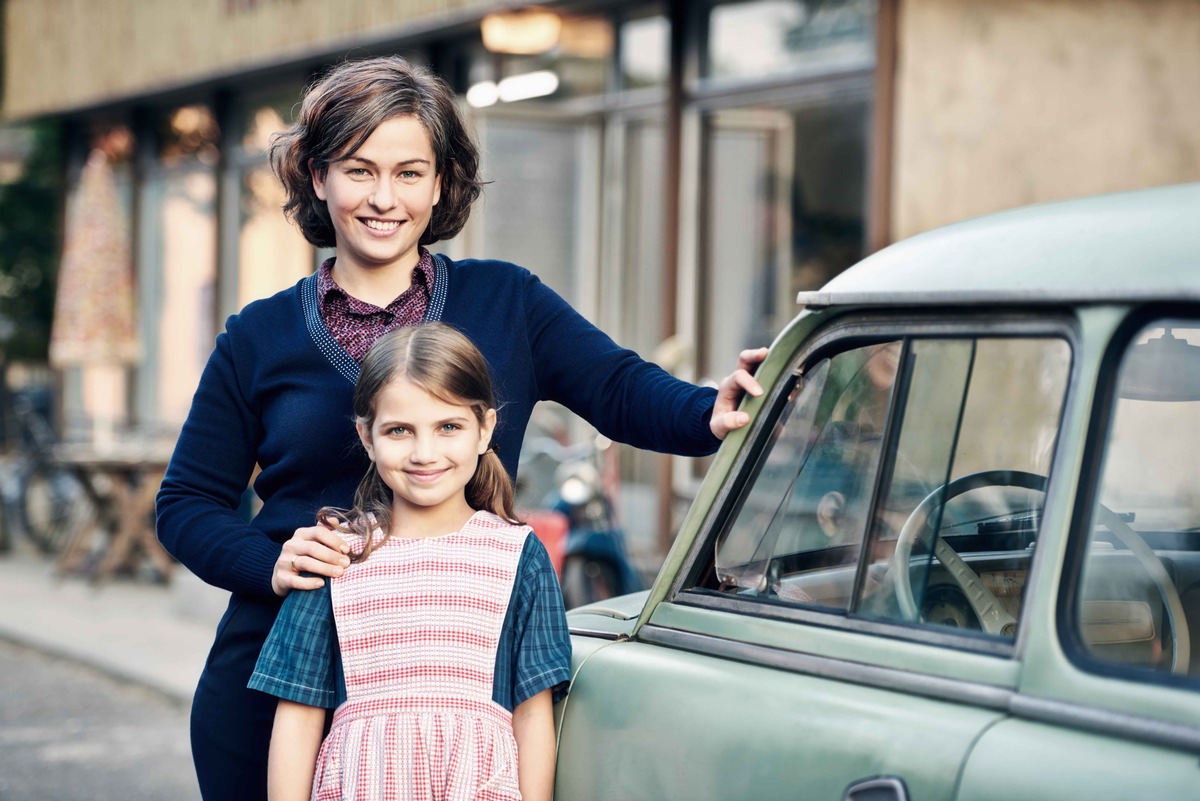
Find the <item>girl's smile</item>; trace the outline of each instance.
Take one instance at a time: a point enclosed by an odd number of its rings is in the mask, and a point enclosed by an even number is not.
[[[447,470],[426,471],[420,470],[405,470],[412,480],[419,483],[432,483],[436,481],[448,472]]]

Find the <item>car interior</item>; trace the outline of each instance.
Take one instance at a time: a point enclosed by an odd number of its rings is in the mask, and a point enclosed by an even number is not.
[[[803,362],[775,408],[772,427],[745,473],[748,478],[714,545],[712,562],[696,589],[756,599],[768,615],[772,607],[800,607],[924,628],[955,629],[970,637],[1015,638],[1034,555],[1071,366],[1071,347],[1062,337],[907,337],[858,345]],[[1098,467],[1091,519],[1074,551],[1078,562],[1063,599],[1072,613],[1065,637],[1087,662],[1168,673],[1200,675],[1190,653],[1191,634],[1200,622],[1200,473],[1192,464],[1200,442],[1200,325],[1170,320],[1149,326],[1131,342],[1118,371],[1111,416],[1098,431]]]

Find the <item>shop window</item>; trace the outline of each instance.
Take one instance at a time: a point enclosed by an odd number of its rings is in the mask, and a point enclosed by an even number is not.
[[[696,233],[700,267],[697,375],[714,380],[730,371],[741,349],[768,345],[795,313],[796,292],[819,287],[865,255],[869,129],[874,77],[874,24],[877,4],[872,0],[750,0],[708,4],[702,36],[702,78],[694,93],[701,118],[701,212]],[[692,477],[700,480],[706,467],[703,459],[693,464]],[[731,89],[743,86],[754,93],[745,95]]]
[[[774,107],[752,107],[719,111],[708,117],[705,216],[702,257],[705,261],[704,351],[701,370],[710,377],[721,377],[732,367],[741,348],[767,346],[795,312],[794,298],[799,290],[816,289],[864,256],[868,100],[863,94]]]
[[[874,22],[877,4],[874,0],[749,0],[745,2],[721,2],[711,8],[708,21],[706,76],[715,79],[760,79],[771,76],[858,68],[874,62]]]
[[[141,338],[145,352],[139,402],[143,418],[171,428],[181,425],[215,338],[217,255],[216,195],[219,130],[210,109],[198,104],[171,110],[158,118],[156,129],[159,136],[156,162],[141,186],[142,195],[139,246],[139,300],[143,328]]]
[[[535,48],[526,41],[495,41],[484,29],[481,44],[468,51],[467,104],[472,108],[484,157],[484,176],[489,183],[467,229],[455,244],[465,254],[510,260],[527,267],[621,343],[653,359],[662,340],[665,295],[663,281],[666,139],[659,112],[626,116],[618,89],[661,91],[669,76],[670,25],[663,2],[623,5],[611,13],[577,14],[555,12],[560,30]],[[620,462],[620,506],[630,550],[653,561],[657,556],[658,456],[618,446],[605,453],[606,464]],[[543,404],[535,414],[529,438],[551,435],[578,443],[590,434],[563,409]],[[525,499],[540,501],[538,470],[522,468]],[[531,93],[553,73],[539,95],[516,100],[507,90],[530,77]],[[499,15],[502,20],[521,21],[520,13]],[[532,14],[539,25],[546,21],[542,14]]]
[[[573,267],[583,259],[579,249],[588,241],[581,227],[586,224],[581,214],[583,172],[588,165],[584,152],[587,125],[496,116],[479,121],[478,132],[485,157],[484,176],[490,182],[474,212],[479,252],[482,256],[514,262],[528,268],[573,304],[579,304],[578,271]]]
[[[95,123],[87,140],[85,160],[77,177],[72,179],[68,200],[62,261],[59,267],[50,352],[51,363],[63,370],[63,436],[68,439],[91,440],[99,446],[109,446],[129,424],[126,371],[137,363],[140,353],[135,317],[135,286],[133,270],[132,197],[134,134],[125,124]]]
[[[642,9],[623,20],[619,28],[621,89],[631,89],[666,86],[669,77],[670,61],[670,22],[660,7]]]
[[[261,164],[243,170],[241,176],[240,213],[238,238],[237,302],[239,308],[256,299],[267,297],[292,285],[313,271],[314,263],[313,248],[304,238],[298,227],[284,216],[282,209],[285,199],[283,187],[267,165]]]
[[[241,116],[240,124],[241,134],[240,138],[242,151],[245,156],[253,158],[265,157],[273,135],[287,128],[292,122],[293,109],[298,108],[300,89],[298,88],[276,93],[260,99],[248,99],[246,107]]]
[[[663,255],[666,176],[663,155],[666,148],[666,133],[660,120],[631,121],[623,130],[624,179],[624,199],[620,211],[622,217],[621,256],[619,260],[619,298],[610,302],[620,311],[619,328],[614,332],[618,341],[671,371],[678,371],[683,365],[680,350],[663,341],[665,305],[670,297],[664,284]],[[656,567],[655,561],[665,549],[658,532],[661,499],[659,491],[660,472],[664,467],[661,455],[619,444],[616,449],[620,460],[620,510],[630,552],[645,565]]]
[[[269,296],[294,284],[314,269],[313,248],[304,238],[297,226],[281,213],[286,198],[282,184],[274,174],[267,160],[267,150],[274,135],[291,125],[292,107],[300,91],[296,90],[278,93],[247,103],[240,119],[242,151],[235,167],[239,194],[237,227],[236,308],[240,308],[253,300]]]
[[[207,106],[196,104],[181,107],[161,117],[159,127],[159,161],[165,166],[182,165],[192,162],[214,166],[218,157],[219,130],[213,114]]]
[[[469,69],[469,85],[466,96],[467,103],[476,108],[525,102],[542,103],[602,95],[608,89],[615,41],[614,28],[609,16],[560,13],[547,10],[499,12],[484,19],[482,47],[474,48]]]

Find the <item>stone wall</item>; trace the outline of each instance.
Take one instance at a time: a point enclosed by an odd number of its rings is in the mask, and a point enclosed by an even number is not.
[[[946,223],[1013,206],[1108,191],[1200,180],[1200,0],[900,0],[891,239],[896,240]]]

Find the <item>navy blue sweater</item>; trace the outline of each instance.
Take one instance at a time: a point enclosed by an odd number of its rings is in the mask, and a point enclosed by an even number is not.
[[[283,542],[296,528],[314,524],[316,510],[325,505],[348,507],[368,464],[354,429],[350,399],[359,367],[337,344],[317,313],[315,275],[289,289],[250,305],[228,320],[204,371],[157,499],[157,531],[165,547],[193,572],[211,584],[278,605],[269,582]],[[534,404],[540,400],[559,401],[611,438],[637,447],[685,455],[713,453],[719,443],[707,427],[716,392],[682,382],[613,342],[525,269],[495,260],[453,262],[438,255],[435,288],[425,319],[449,322],[467,334],[487,358],[498,397],[500,422],[495,437],[504,466],[514,475],[520,446]],[[262,467],[254,487],[264,506],[251,523],[235,512],[256,464]]]
[[[283,542],[299,527],[312,524],[321,505],[347,507],[369,465],[353,427],[351,397],[358,366],[335,341],[318,314],[315,275],[292,288],[252,304],[228,320],[205,369],[158,496],[158,535],[167,549],[200,578],[233,592],[198,685],[192,709],[192,748],[203,793],[214,799],[265,799],[267,754],[275,707],[272,697],[247,689],[248,679],[281,604],[269,584]],[[500,421],[495,436],[507,469],[514,474],[522,439],[534,402],[544,399],[562,402],[616,441],[690,456],[711,453],[719,444],[707,428],[716,392],[681,382],[616,345],[525,269],[490,260],[456,263],[435,256],[437,276],[425,319],[446,321],[467,333],[487,358],[498,395]],[[254,486],[264,506],[249,524],[235,512],[256,463],[262,468]]]

